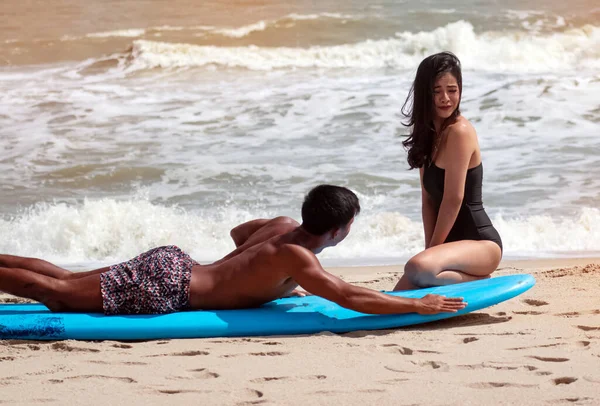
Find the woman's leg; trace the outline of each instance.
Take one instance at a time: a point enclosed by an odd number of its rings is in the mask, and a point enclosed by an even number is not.
[[[500,247],[492,241],[483,241],[466,240],[442,244],[428,249],[416,255],[408,261],[404,268],[404,274],[393,290],[405,290],[458,283],[487,278],[495,271],[500,262],[502,255]]]

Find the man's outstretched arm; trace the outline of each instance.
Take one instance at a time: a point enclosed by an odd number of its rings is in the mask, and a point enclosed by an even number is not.
[[[352,285],[325,271],[312,253],[302,247],[290,245],[286,247],[288,260],[287,273],[302,287],[310,293],[323,297],[336,303],[343,307],[360,312],[370,314],[391,314],[416,312],[422,314],[434,314],[444,312],[456,312],[462,309],[467,305],[462,298],[448,298],[436,295],[427,295],[419,299],[406,298],[389,295],[370,289]]]

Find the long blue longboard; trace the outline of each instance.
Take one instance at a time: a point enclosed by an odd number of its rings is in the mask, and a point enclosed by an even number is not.
[[[102,314],[74,313],[52,313],[42,304],[0,304],[0,339],[20,339],[53,340],[69,339],[92,340],[106,339],[117,340],[131,340],[247,336],[306,334],[328,331],[337,333],[361,330],[387,329],[430,322],[457,316],[491,306],[512,298],[530,289],[535,283],[535,279],[529,274],[496,277],[489,279],[453,285],[401,292],[385,292],[391,295],[416,298],[432,293],[453,297],[463,297],[468,304],[466,308],[456,313],[442,313],[434,315],[421,315],[414,313],[390,315],[369,315],[346,309],[321,297],[313,296],[279,299],[254,309],[209,311],[190,311],[161,315],[106,316]]]

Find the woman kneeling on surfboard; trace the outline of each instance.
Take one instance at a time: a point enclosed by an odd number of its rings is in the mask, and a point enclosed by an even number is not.
[[[422,214],[425,238],[425,250],[411,258],[405,266],[405,272],[394,290],[404,290],[457,283],[486,278],[499,266],[502,255],[502,242],[485,211],[482,202],[482,185],[483,169],[476,131],[468,120],[459,111],[462,89],[462,77],[459,59],[450,52],[443,52],[428,57],[421,62],[409,95],[402,109],[409,121],[403,125],[413,127],[410,136],[402,143],[408,151],[408,162],[411,169],[419,167],[422,193]]]

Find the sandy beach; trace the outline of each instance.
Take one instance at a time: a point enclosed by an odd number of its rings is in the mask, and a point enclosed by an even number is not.
[[[394,330],[362,331],[338,335],[325,332],[307,336],[196,339],[135,342],[97,341],[56,341],[52,342],[0,340],[0,404],[140,404],[149,405],[172,404],[244,405],[255,404],[291,405],[345,405],[392,404],[396,405],[563,404],[598,405],[600,401],[600,258],[505,261],[495,274],[532,273],[537,279],[536,286],[521,296],[487,309],[440,322]],[[403,266],[334,268],[328,270],[351,282],[376,289],[390,289]],[[3,294],[0,301],[9,302],[16,298]]]

